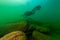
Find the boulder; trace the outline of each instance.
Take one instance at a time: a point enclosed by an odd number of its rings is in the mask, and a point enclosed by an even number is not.
[[[50,36],[43,34],[37,31],[34,31],[33,34],[33,39],[36,40],[51,40]]]
[[[9,33],[3,36],[0,40],[26,40],[27,39],[24,32],[20,31],[16,31]]]

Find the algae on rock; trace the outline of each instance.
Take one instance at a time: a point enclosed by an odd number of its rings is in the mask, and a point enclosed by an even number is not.
[[[9,33],[2,37],[0,40],[26,40],[27,39],[24,32],[19,31],[16,31]]]

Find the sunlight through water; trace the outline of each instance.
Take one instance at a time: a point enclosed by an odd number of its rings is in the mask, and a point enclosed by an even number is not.
[[[31,1],[32,0],[0,0],[0,3],[5,4],[9,3],[10,4],[25,4]]]

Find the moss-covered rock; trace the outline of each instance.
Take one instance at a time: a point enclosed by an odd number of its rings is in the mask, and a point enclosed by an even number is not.
[[[0,38],[1,37],[4,35],[9,33],[13,31],[21,31],[26,25],[26,21],[21,21],[19,22],[13,23],[4,25],[1,27],[0,28],[0,36],[1,34]]]
[[[35,31],[34,30],[33,35],[34,40],[50,40],[52,39],[48,36],[37,31]]]

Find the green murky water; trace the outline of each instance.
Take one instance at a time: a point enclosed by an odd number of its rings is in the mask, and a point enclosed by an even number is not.
[[[16,3],[12,2],[13,3],[9,2],[11,3],[7,2],[9,1],[3,2],[4,0],[1,0],[2,2],[0,2],[0,25],[4,25],[10,23],[19,21],[24,18],[23,17],[22,14],[23,16],[24,12],[32,10],[35,6],[40,5],[41,5],[41,10],[40,10],[30,17],[39,22],[40,22],[40,21],[44,23],[50,23],[54,25],[53,27],[57,29],[60,28],[60,0],[31,0],[30,2],[22,3],[18,3],[14,2]],[[52,39],[55,40],[56,39],[57,40],[59,40],[60,35],[59,37],[57,33],[55,37],[54,36],[55,39]],[[4,28],[8,28],[6,27],[0,27],[1,31],[3,30],[4,32]],[[37,19],[36,20],[36,18],[37,18]],[[1,28],[2,28],[2,29],[1,30]]]

